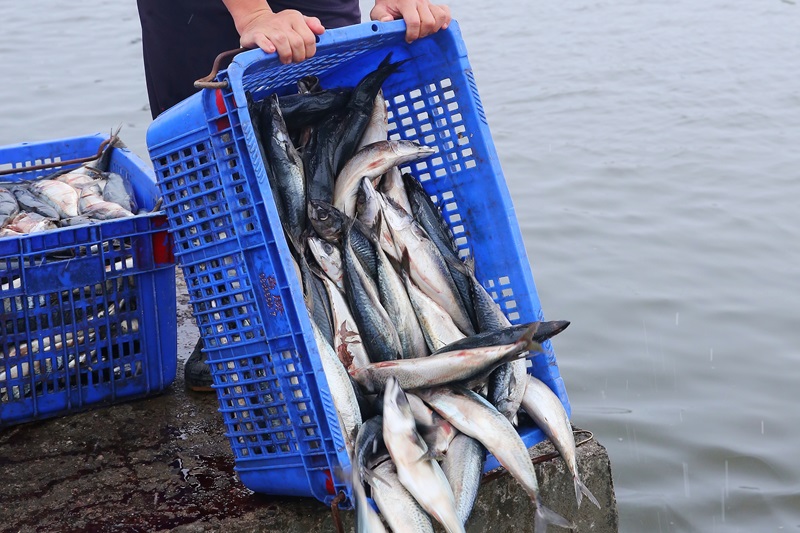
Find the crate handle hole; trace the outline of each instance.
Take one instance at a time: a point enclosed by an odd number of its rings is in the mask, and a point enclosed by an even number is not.
[[[377,32],[378,30],[378,26],[377,24],[373,24],[372,23],[371,28],[373,32]]]

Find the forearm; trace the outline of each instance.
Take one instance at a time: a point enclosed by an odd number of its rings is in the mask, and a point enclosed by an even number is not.
[[[260,15],[273,12],[265,0],[222,0],[233,19],[237,30],[241,35],[251,22]]]

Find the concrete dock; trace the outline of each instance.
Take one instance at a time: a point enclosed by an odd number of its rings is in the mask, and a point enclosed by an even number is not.
[[[308,533],[337,531],[330,509],[316,500],[258,495],[241,485],[234,471],[234,462],[214,394],[186,391],[180,362],[177,380],[163,395],[57,418],[19,425],[0,430],[0,532],[109,532],[206,531],[247,532],[266,531]],[[574,522],[580,532],[612,533],[618,530],[618,518],[609,458],[604,447],[592,438],[578,447],[578,465],[584,481],[601,503],[599,510],[585,499],[579,510],[576,505],[573,484],[562,459],[551,455],[553,447],[547,442],[531,448],[543,500],[551,508]],[[533,532],[533,506],[521,488],[506,472],[496,472],[486,477],[466,530],[473,532]],[[179,350],[190,350],[197,332],[179,288],[179,325],[186,333],[179,341]],[[340,515],[346,532],[353,529],[353,512],[343,511]],[[577,433],[576,440],[586,440],[587,433]]]

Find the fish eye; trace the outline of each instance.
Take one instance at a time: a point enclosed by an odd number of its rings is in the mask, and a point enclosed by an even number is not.
[[[324,250],[327,254],[331,254],[333,251],[333,247],[330,243],[326,242],[323,244],[323,248]]]
[[[329,214],[327,212],[321,211],[323,212],[318,212],[318,219],[321,221],[327,220],[329,218]]]

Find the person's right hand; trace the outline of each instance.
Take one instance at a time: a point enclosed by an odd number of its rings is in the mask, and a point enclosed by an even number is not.
[[[307,17],[295,10],[286,10],[276,13],[272,12],[265,2],[261,2],[258,9],[235,13],[235,9],[229,9],[234,18],[237,30],[240,35],[240,45],[245,48],[251,48],[258,47],[268,53],[276,52],[282,63],[300,62],[313,56],[316,51],[316,36],[326,31],[317,17]]]

